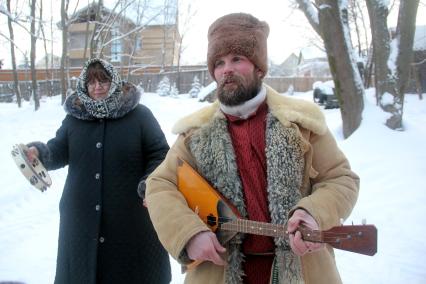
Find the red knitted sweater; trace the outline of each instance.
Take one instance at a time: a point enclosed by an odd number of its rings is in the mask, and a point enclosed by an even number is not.
[[[251,220],[266,222],[270,222],[270,216],[268,208],[267,192],[265,144],[265,139],[266,117],[268,109],[265,101],[252,116],[246,119],[241,119],[231,115],[226,115],[228,122],[228,129],[232,139],[233,147],[235,152],[237,165],[243,188],[248,217]],[[246,256],[243,266],[245,274],[244,283],[256,283],[254,284],[268,283],[273,259],[273,255],[263,256],[257,256],[252,254],[256,254],[274,251],[274,243],[272,238],[268,237],[252,235],[246,235],[243,244],[243,251]]]

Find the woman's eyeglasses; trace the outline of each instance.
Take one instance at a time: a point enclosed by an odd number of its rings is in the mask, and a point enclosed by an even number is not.
[[[92,89],[96,87],[96,83],[97,84],[102,88],[105,89],[107,86],[108,88],[111,82],[106,80],[107,81],[101,81],[93,80],[95,81],[90,81],[87,86]]]

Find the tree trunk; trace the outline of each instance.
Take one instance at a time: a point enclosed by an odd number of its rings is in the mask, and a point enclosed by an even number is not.
[[[344,138],[348,138],[360,125],[362,120],[362,113],[364,106],[363,98],[364,96],[364,90],[362,82],[353,54],[353,50],[349,38],[347,16],[347,10],[344,16],[336,0],[326,0],[321,4],[326,4],[326,8],[319,9],[319,26],[327,54],[329,64],[335,87],[335,93],[339,101],[343,125],[343,134]]]
[[[400,46],[399,51],[396,62],[398,74],[397,87],[400,94],[404,95],[406,87],[409,77],[410,67],[413,60],[413,45],[416,26],[416,18],[419,0],[412,0],[410,1],[401,1],[399,11],[397,29],[397,33],[400,39]]]
[[[67,56],[68,34],[68,23],[67,14],[68,0],[61,0],[61,16],[62,38],[62,53],[60,70],[61,82],[61,99],[63,105],[66,99],[67,89],[68,88],[67,84],[65,68],[67,68],[66,64],[67,60],[66,61],[68,54]]]
[[[32,85],[31,83],[35,110],[39,110],[40,104],[37,89],[37,82],[35,64],[36,46],[36,42],[37,38],[35,32],[35,16],[36,0],[31,0],[31,49],[30,53],[31,71],[31,77]]]
[[[40,31],[42,32],[43,39],[43,43],[45,54],[45,68],[46,80],[47,94],[49,97],[52,96],[53,91],[52,86],[52,82],[53,81],[49,80],[50,75],[48,63],[49,62],[48,55],[47,46],[47,42],[45,33],[43,25],[43,1],[40,1],[40,5],[39,16],[40,17],[39,24]]]
[[[19,84],[17,71],[16,62],[15,52],[14,39],[14,34],[11,20],[8,16],[8,25],[10,37],[11,55],[12,66],[13,72],[13,76],[14,82],[13,89],[17,99],[18,107],[21,107],[22,101]],[[11,0],[7,0],[7,9],[9,13],[10,14],[11,14],[10,1]]]
[[[364,90],[360,75],[354,58],[352,46],[349,39],[350,39],[347,15],[347,10],[344,10],[345,14],[343,16],[340,5],[340,1],[334,0],[316,0],[317,11],[310,1],[302,0],[297,0],[300,9],[302,10],[315,31],[320,35],[324,43],[335,87],[335,93],[339,101],[343,127],[343,135],[346,139],[358,128],[361,123],[364,104],[363,100]]]
[[[412,51],[417,10],[419,4],[419,0],[407,1],[401,1],[399,11],[398,20],[398,24],[393,41],[393,51],[391,51],[391,39],[387,25],[388,7],[378,0],[367,0],[367,6],[371,24],[373,48],[374,55],[376,96],[380,106],[384,111],[389,113],[390,117],[387,119],[386,124],[389,128],[396,130],[402,130],[403,107],[405,87],[406,82],[408,78],[409,68],[412,58]]]

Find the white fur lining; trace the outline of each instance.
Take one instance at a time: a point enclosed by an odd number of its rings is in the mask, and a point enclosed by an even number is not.
[[[288,126],[293,122],[317,134],[321,135],[325,133],[327,129],[325,118],[320,108],[312,102],[281,95],[265,84],[266,90],[266,99],[268,107],[272,113],[283,125]],[[183,133],[193,128],[199,128],[210,121],[220,109],[217,99],[214,103],[178,120],[172,129],[172,133],[177,134]]]

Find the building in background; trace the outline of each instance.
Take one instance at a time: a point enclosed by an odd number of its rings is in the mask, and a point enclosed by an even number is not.
[[[146,2],[144,7],[123,6],[120,4],[111,9],[97,3],[91,4],[79,10],[69,18],[68,56],[70,67],[81,67],[89,57],[100,56],[118,66],[138,66],[142,67],[155,66],[172,66],[177,64],[180,39],[178,28],[177,1],[173,0],[167,5],[153,5],[159,1]]]

